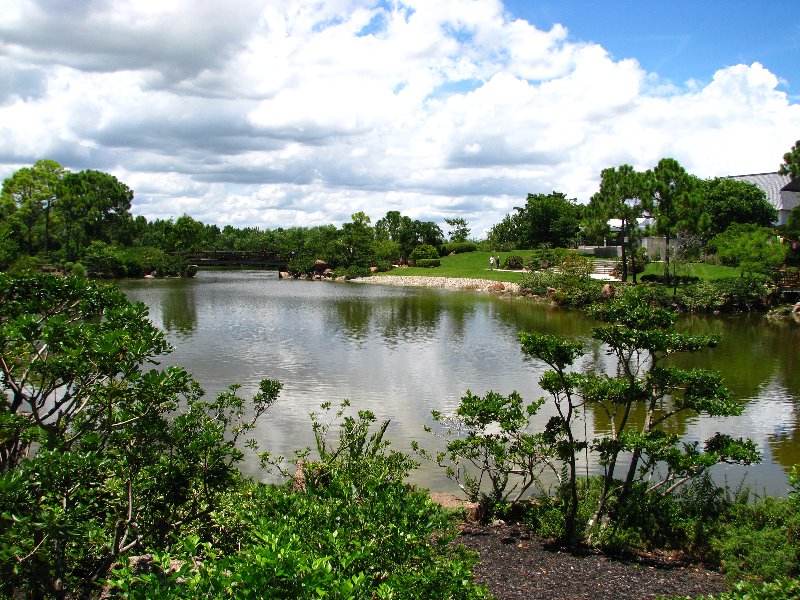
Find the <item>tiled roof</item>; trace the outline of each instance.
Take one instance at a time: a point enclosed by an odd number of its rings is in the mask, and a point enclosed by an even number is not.
[[[800,199],[797,192],[786,189],[792,182],[791,178],[787,175],[782,175],[776,172],[774,173],[766,173],[734,176],[730,176],[731,179],[743,180],[754,184],[763,190],[766,194],[767,200],[779,211],[790,211],[800,203]]]

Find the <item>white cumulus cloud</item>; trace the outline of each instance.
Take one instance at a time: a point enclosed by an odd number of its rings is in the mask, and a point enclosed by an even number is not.
[[[190,215],[207,223],[268,227],[341,223],[360,210],[377,220],[390,210],[441,223],[447,216],[463,216],[478,236],[532,192],[560,191],[584,201],[595,191],[601,169],[627,162],[644,169],[671,155],[700,177],[776,170],[782,155],[800,135],[800,106],[783,91],[787,85],[758,63],[721,68],[705,81],[677,86],[643,70],[635,59],[615,60],[598,44],[570,39],[568,22],[546,30],[510,15],[499,0],[245,0],[232,3],[213,0],[84,0],[65,4],[44,0],[6,0],[0,22],[0,177],[42,158],[51,158],[74,170],[93,168],[112,172],[135,190],[134,212],[152,219]]]

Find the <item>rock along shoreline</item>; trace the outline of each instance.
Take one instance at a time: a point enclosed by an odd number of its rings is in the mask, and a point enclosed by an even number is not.
[[[399,286],[422,287],[430,287],[457,290],[518,295],[521,287],[515,283],[491,280],[459,278],[417,276],[391,276],[376,276],[351,279],[350,281],[360,283]]]

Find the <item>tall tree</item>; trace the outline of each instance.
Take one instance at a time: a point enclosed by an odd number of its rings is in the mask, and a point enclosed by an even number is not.
[[[67,245],[74,244],[74,256],[77,257],[80,249],[86,240],[98,240],[108,243],[131,243],[134,227],[130,209],[134,191],[111,174],[93,170],[85,170],[80,172],[66,174],[62,180],[59,205],[66,232]]]
[[[622,280],[627,282],[628,272],[628,255],[633,256],[638,224],[637,219],[644,215],[649,203],[649,196],[647,180],[642,173],[636,171],[632,166],[625,164],[615,168],[606,168],[601,173],[600,189],[589,202],[597,208],[596,213],[606,219],[616,219],[620,221],[622,241]],[[636,273],[633,269],[633,282],[636,283]]]
[[[351,216],[352,222],[342,224],[340,241],[344,251],[344,261],[347,266],[355,265],[362,266],[369,266],[373,253],[374,233],[373,229],[370,225],[370,218],[363,212],[358,212]]]
[[[51,160],[39,160],[31,167],[25,167],[17,171],[10,177],[3,182],[2,194],[6,202],[13,203],[16,207],[16,215],[26,231],[26,245],[28,254],[34,254],[39,247],[43,248],[45,255],[49,254],[50,246],[50,233],[51,211],[57,200],[57,194],[59,183],[66,171],[59,163]],[[42,224],[44,230],[41,246],[34,239],[34,230]]]
[[[792,179],[800,178],[800,140],[797,140],[791,150],[783,155],[783,162],[778,170],[781,174],[790,175]]]
[[[450,228],[448,234],[451,242],[466,242],[470,232],[470,228],[468,226],[468,222],[465,218],[459,217],[454,217],[452,218],[445,218],[445,221]]]
[[[752,183],[740,180],[727,178],[716,178],[702,182],[702,191],[704,210],[708,215],[705,230],[700,232],[708,238],[718,234],[727,229],[732,223],[753,224],[765,227],[771,227],[778,218],[777,211],[767,199],[764,191]]]
[[[579,221],[578,210],[574,199],[568,199],[564,193],[554,191],[549,194],[528,194],[525,206],[513,208],[517,213],[515,221],[517,236],[516,245],[521,248],[533,248],[543,244],[548,244],[554,247],[566,247],[573,241],[579,229]]]
[[[690,202],[690,196],[696,188],[697,180],[686,172],[684,168],[675,160],[671,158],[662,158],[652,172],[648,172],[646,176],[650,179],[651,201],[655,218],[655,233],[665,236],[664,269],[664,281],[669,284],[670,270],[670,239],[675,236],[682,219],[687,215]]]

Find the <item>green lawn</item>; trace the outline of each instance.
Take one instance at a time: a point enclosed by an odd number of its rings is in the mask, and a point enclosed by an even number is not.
[[[489,256],[500,256],[501,263],[512,254],[522,256],[525,264],[534,252],[530,250],[519,250],[511,252],[498,252],[492,253],[480,251],[465,253],[442,257],[440,267],[428,268],[409,267],[376,274],[376,276],[421,276],[494,280],[506,282],[518,282],[521,274],[516,272],[490,269]]]
[[[382,273],[376,273],[375,276],[421,276],[478,279],[483,279],[519,283],[521,273],[493,269],[489,270],[489,259],[491,255],[500,256],[502,262],[512,254],[522,256],[526,265],[534,251],[530,250],[516,250],[512,252],[498,252],[492,253],[481,251],[471,252],[442,257],[440,267],[428,268],[420,268],[414,267],[398,269]],[[693,263],[681,274],[696,276],[704,280],[714,280],[729,277],[737,277],[741,274],[738,268],[700,263]],[[650,263],[642,274],[663,274],[663,263]]]

